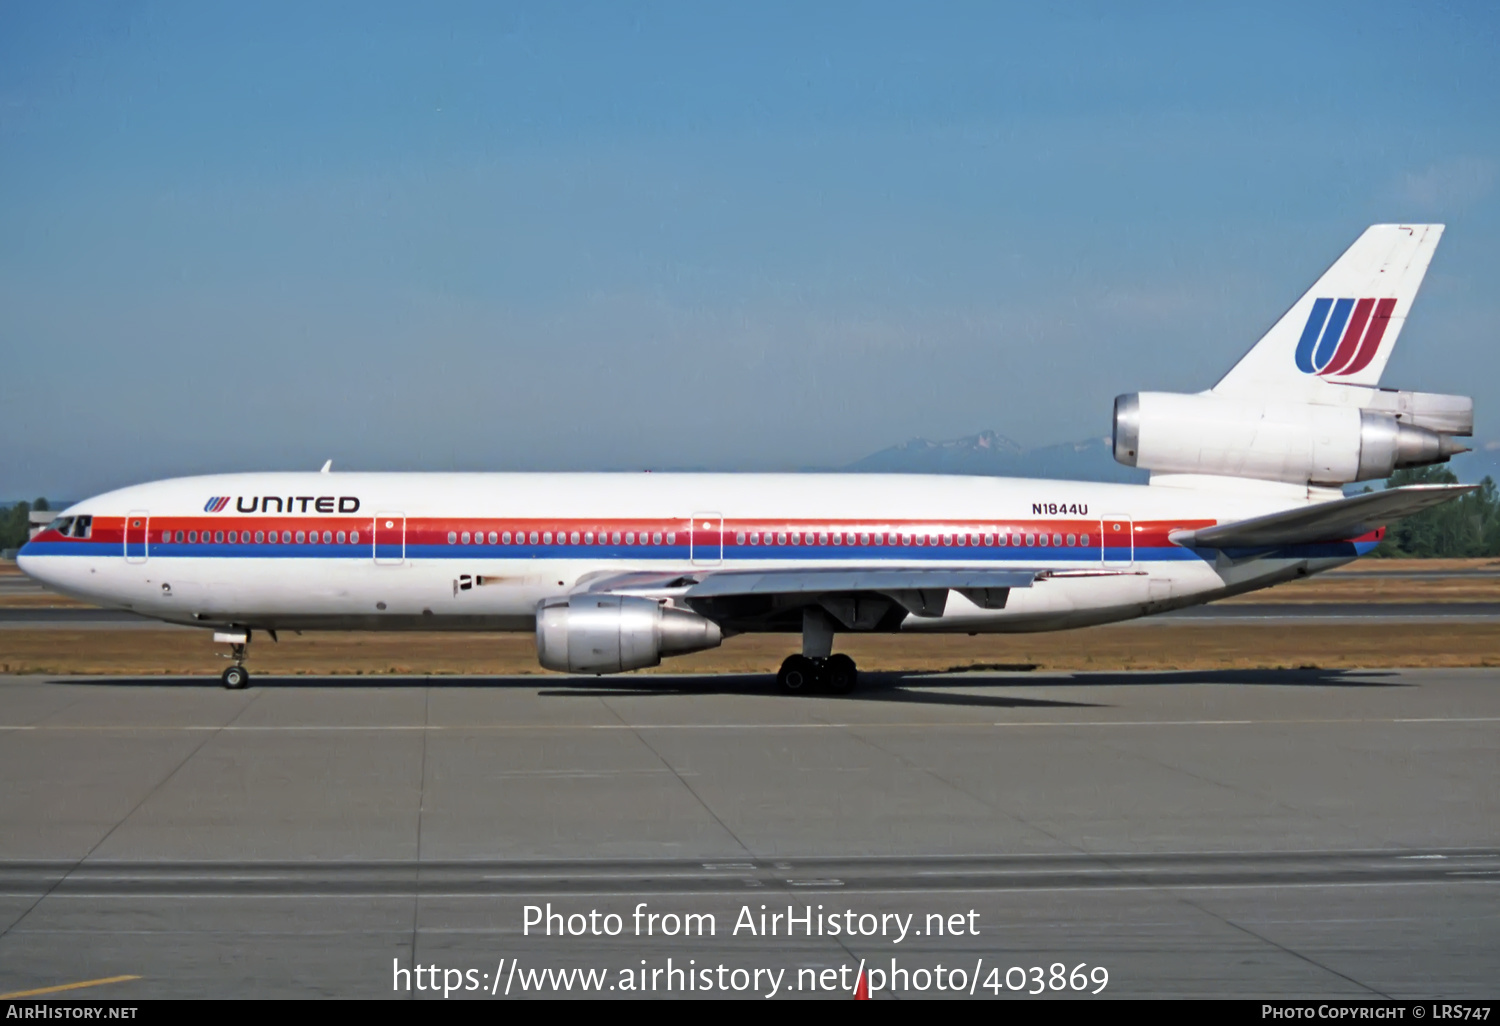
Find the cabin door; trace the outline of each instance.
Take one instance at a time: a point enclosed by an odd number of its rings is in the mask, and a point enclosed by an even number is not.
[[[124,557],[126,562],[138,564],[146,562],[148,555],[149,515],[147,511],[136,510],[129,513],[125,520],[124,543]]]
[[[400,512],[387,511],[378,513],[374,518],[373,531],[373,542],[374,562],[378,565],[401,565],[405,559],[405,537],[406,523],[404,514]]]
[[[1107,516],[1101,520],[1101,555],[1102,563],[1107,566],[1127,566],[1133,564],[1133,523],[1129,517]]]
[[[689,528],[690,558],[693,565],[706,566],[720,565],[723,559],[723,519],[720,513],[696,513],[693,518]]]

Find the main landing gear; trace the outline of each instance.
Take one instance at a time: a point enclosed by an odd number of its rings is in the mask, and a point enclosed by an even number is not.
[[[848,655],[832,655],[833,625],[827,614],[821,608],[809,607],[803,611],[803,653],[790,656],[783,663],[777,677],[778,686],[785,694],[808,694],[812,693],[849,694],[856,689],[859,680],[856,665]]]
[[[858,681],[857,666],[849,656],[840,654],[824,658],[812,658],[798,654],[787,657],[779,671],[777,681],[781,690],[788,694],[809,694],[813,693],[848,694],[856,689]]]
[[[230,654],[223,656],[234,661],[221,675],[221,681],[226,689],[237,690],[246,688],[250,682],[250,676],[244,664],[246,659],[251,632],[247,629],[214,633],[214,641],[218,643],[229,643],[231,650]]]

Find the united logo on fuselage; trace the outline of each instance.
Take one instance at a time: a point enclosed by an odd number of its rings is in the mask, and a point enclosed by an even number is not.
[[[1329,377],[1353,376],[1370,364],[1378,351],[1396,303],[1395,299],[1317,298],[1296,347],[1296,366],[1305,373]]]
[[[227,505],[230,500],[229,497],[211,497],[204,506],[204,512],[215,513],[222,511]]]

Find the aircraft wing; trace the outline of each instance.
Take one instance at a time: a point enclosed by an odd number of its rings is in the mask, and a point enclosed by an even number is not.
[[[1097,568],[1084,571],[1056,571],[1041,567],[990,568],[986,567],[909,568],[880,566],[850,567],[776,568],[734,570],[696,569],[687,573],[666,574],[649,572],[614,574],[582,582],[582,591],[670,598],[720,623],[746,625],[763,624],[799,613],[804,606],[821,606],[850,629],[873,629],[899,623],[908,613],[923,617],[941,617],[951,591],[957,591],[981,609],[1004,609],[1011,588],[1024,588],[1053,576],[1114,576],[1127,572]]]
[[[1195,530],[1173,532],[1169,537],[1177,544],[1191,548],[1236,548],[1336,541],[1359,537],[1395,521],[1456,498],[1474,489],[1475,485],[1415,485],[1357,495],[1314,505]]]

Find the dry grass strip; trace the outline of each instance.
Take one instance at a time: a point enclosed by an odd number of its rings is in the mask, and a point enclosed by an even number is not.
[[[1482,623],[1216,625],[1202,622],[1125,625],[1046,634],[969,636],[841,636],[836,647],[856,658],[862,669],[896,671],[998,668],[1073,670],[1258,668],[1459,667],[1500,665],[1500,627]],[[279,645],[258,637],[252,649],[251,670],[267,674],[540,674],[530,634],[386,634],[311,632],[303,635],[283,634]],[[224,665],[207,632],[151,629],[115,630],[0,630],[0,672],[67,674],[216,674]],[[794,635],[754,635],[732,638],[720,649],[669,660],[651,672],[688,673],[773,672],[783,658],[798,647]]]

